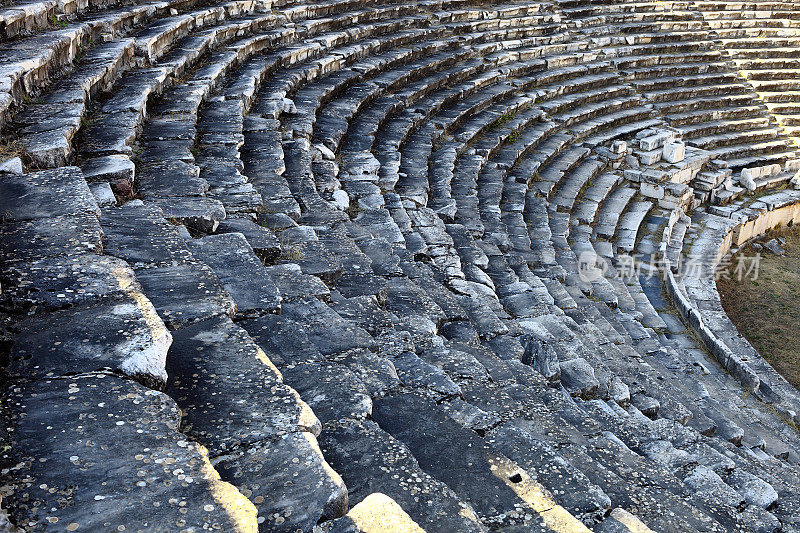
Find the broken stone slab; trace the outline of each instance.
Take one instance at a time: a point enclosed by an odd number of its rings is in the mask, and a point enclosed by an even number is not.
[[[26,174],[0,173],[0,223],[42,219],[64,216],[75,216],[89,214],[100,216],[100,210],[78,167],[63,167]]]
[[[209,448],[212,455],[221,455],[242,446],[294,432],[305,431],[318,435],[322,426],[311,408],[301,400],[297,392],[282,382],[281,374],[245,330],[236,325],[226,316],[203,321],[175,331],[173,344],[169,352],[167,368],[169,380],[166,390],[186,414],[183,421],[184,431]]]
[[[81,168],[85,179],[90,182],[95,181],[109,181],[126,180],[132,184],[135,179],[135,165],[129,156],[120,154],[116,154],[90,159],[81,164]]]
[[[150,302],[142,293],[132,290],[114,301],[102,301],[86,306],[30,316],[18,324],[19,332],[11,349],[9,371],[12,375],[31,377],[48,377],[99,370],[107,368],[121,371],[150,385],[161,387],[166,382],[165,360],[172,338]]]
[[[570,394],[588,400],[594,398],[598,392],[599,382],[595,376],[593,367],[583,358],[577,358],[560,362],[561,376],[561,383]]]
[[[348,298],[355,298],[364,296],[376,298],[380,302],[385,302],[388,291],[388,283],[385,278],[366,272],[363,273],[344,274],[336,281],[335,288],[344,296]]]
[[[48,311],[89,304],[106,299],[120,298],[129,291],[141,292],[141,287],[136,279],[133,271],[126,262],[109,256],[82,255],[64,256],[17,264],[8,268],[0,274],[4,289],[3,294],[9,305]]]
[[[647,151],[654,150],[661,147],[666,143],[675,139],[676,136],[674,131],[664,130],[660,130],[658,133],[639,139],[639,146],[642,150]]]
[[[71,128],[67,131],[59,129],[35,132],[31,132],[25,135],[21,139],[21,144],[23,145],[26,157],[33,161],[33,164],[40,168],[49,168],[62,166],[67,163],[71,152],[71,144],[68,135],[71,137]]]
[[[223,477],[230,480],[258,509],[259,530],[280,532],[311,531],[318,522],[337,518],[345,514],[348,507],[348,491],[342,479],[326,462],[313,435],[307,432],[286,434],[276,440],[262,442],[228,454],[215,458],[215,466]]]
[[[615,154],[623,154],[627,153],[628,147],[627,142],[621,140],[617,140],[612,142],[611,147],[611,151]]]
[[[706,495],[711,501],[716,501],[735,508],[744,502],[744,496],[735,491],[723,481],[717,473],[709,467],[700,465],[695,468],[689,475],[684,478],[684,482],[695,495],[696,497]]]
[[[686,151],[686,145],[681,141],[675,140],[664,142],[662,154],[663,159],[669,163],[677,163],[684,160]]]
[[[638,150],[634,152],[638,159],[637,163],[641,165],[649,166],[658,163],[662,158],[663,153],[663,149],[656,149],[645,151],[638,151]],[[633,166],[633,168],[640,168],[637,166]]]
[[[523,363],[530,365],[547,379],[552,384],[560,383],[561,375],[561,371],[557,354],[551,345],[545,341],[541,341],[535,338],[531,337],[526,345],[522,360]]]
[[[193,197],[185,197],[155,198],[150,199],[150,203],[162,209],[164,217],[168,220],[182,224],[195,231],[202,234],[214,233],[219,223],[227,216],[224,206],[219,200],[201,196]]]
[[[5,266],[18,263],[66,255],[71,256],[82,254],[99,254],[102,250],[102,232],[96,216],[92,213],[78,216],[62,216],[16,222],[0,223],[0,231],[3,235],[0,239],[0,264]]]
[[[464,379],[476,382],[485,382],[489,380],[489,376],[486,368],[473,355],[460,350],[443,347],[433,347],[425,350],[420,354],[420,358],[444,371],[452,378],[458,382]]]
[[[381,493],[372,493],[356,505],[344,516],[323,527],[322,531],[326,533],[424,533],[423,529],[404,511],[400,505],[391,498]]]
[[[343,420],[327,424],[319,438],[321,448],[334,469],[341,474],[348,487],[351,505],[357,506],[368,499],[376,491],[380,491],[395,500],[412,519],[427,531],[456,532],[479,532],[486,531],[470,506],[459,499],[449,487],[422,470],[409,449],[380,428],[374,421]]]
[[[8,407],[13,430],[9,458],[17,466],[5,475],[7,491],[4,500],[13,521],[33,528],[58,527],[67,530],[145,530],[163,528],[181,529],[190,526],[256,532],[256,511],[252,503],[231,485],[220,480],[203,447],[186,439],[179,431],[180,413],[176,403],[166,395],[110,374],[92,373],[69,378],[41,380],[13,386],[4,404]]]
[[[227,218],[221,222],[217,229],[217,233],[239,233],[243,234],[245,238],[261,261],[264,263],[270,264],[277,260],[281,253],[281,247],[278,239],[272,231],[265,227],[254,222],[247,218]]]
[[[408,278],[399,277],[389,278],[389,287],[386,302],[387,309],[392,312],[401,317],[414,316],[423,316],[428,318],[439,326],[447,317],[442,310],[429,295]]]
[[[649,418],[655,418],[658,414],[659,410],[661,406],[659,401],[655,398],[646,395],[641,393],[636,393],[631,396],[631,404],[638,409],[641,413]]]
[[[197,321],[224,315],[233,316],[236,309],[235,302],[224,288],[217,277],[209,267],[201,262],[194,260],[183,264],[136,269],[136,275],[146,294],[155,307],[159,315],[170,328],[175,329]]]
[[[277,287],[270,277],[267,270],[257,257],[242,233],[224,233],[187,241],[188,246],[195,256],[207,264],[215,273],[225,289],[231,296],[236,304],[237,317],[255,316],[266,313],[280,312],[281,299]]]

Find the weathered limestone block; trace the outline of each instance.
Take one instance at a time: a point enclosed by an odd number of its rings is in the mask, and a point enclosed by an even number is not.
[[[82,254],[98,254],[103,250],[102,239],[103,234],[95,214],[85,214],[77,216],[61,216],[0,224],[2,235],[0,239],[0,264],[6,265],[66,255],[71,256]]]
[[[318,435],[321,427],[317,417],[295,391],[283,383],[281,374],[245,331],[227,317],[210,319],[173,332],[174,341],[169,353],[167,368],[169,379],[167,393],[176,400],[186,414],[184,419],[185,431],[207,446],[213,455],[220,455],[241,446],[293,432],[306,431]]]
[[[453,531],[476,532],[485,531],[471,507],[461,501],[449,487],[423,470],[407,446],[384,431],[373,421],[363,421],[344,420],[326,425],[320,438],[321,448],[335,470],[341,473],[349,488],[351,506],[368,500],[374,491],[381,491],[398,503],[417,524],[429,531]]]
[[[458,385],[454,383],[446,373],[438,367],[423,360],[411,352],[404,352],[391,359],[397,372],[399,380],[408,387],[430,393],[437,397],[457,395],[461,394],[461,390]]]
[[[215,199],[201,196],[191,197],[152,198],[152,203],[162,209],[167,219],[179,222],[200,233],[211,233],[215,231],[218,225],[226,216],[226,211],[221,201]]]
[[[217,233],[241,233],[247,241],[261,261],[265,263],[270,264],[279,258],[281,251],[281,243],[271,230],[263,226],[258,224],[247,218],[227,218],[220,223],[217,229]]]
[[[63,167],[58,169],[47,170],[26,174],[0,173],[0,223],[41,219],[47,219],[59,216],[74,216],[88,214],[100,215],[100,210],[78,167]]]
[[[621,407],[626,408],[630,403],[630,391],[628,387],[620,378],[616,376],[609,381],[609,394],[611,399]]]
[[[49,258],[13,265],[0,274],[0,279],[6,282],[4,296],[8,298],[8,304],[16,307],[23,306],[49,311],[99,302],[104,299],[120,298],[130,291],[141,292],[141,287],[136,279],[133,271],[126,262],[112,257],[89,254],[74,255]]]
[[[663,150],[663,159],[669,163],[677,163],[682,162],[686,154],[686,145],[681,141],[677,140],[673,140],[664,143]]]
[[[771,507],[778,499],[778,494],[770,484],[751,474],[743,470],[737,469],[725,479],[728,485],[732,487],[744,497],[748,504],[755,505],[763,509]]]
[[[288,366],[283,369],[283,377],[285,382],[295,388],[301,396],[311,407],[323,423],[333,420],[346,418],[362,420],[371,415],[372,409],[372,402],[368,390],[357,376],[345,366],[336,363],[322,362],[318,363],[314,362]]]
[[[403,394],[375,400],[373,416],[381,428],[406,445],[414,455],[422,468],[444,482],[471,505],[484,523],[501,527],[514,525],[536,531],[548,523],[560,523],[577,531],[589,531],[583,524],[553,500],[551,495],[524,470],[472,431],[462,427],[439,410],[433,402],[413,394]]]
[[[132,184],[135,179],[135,165],[129,156],[117,154],[90,159],[84,162],[81,167],[86,181],[107,181],[126,180]]]
[[[215,274],[206,264],[194,260],[183,264],[137,269],[136,274],[146,294],[155,307],[159,315],[172,328],[177,328],[205,319],[223,315],[234,316],[236,309],[235,302],[224,288]]]
[[[675,132],[667,130],[662,130],[653,135],[639,139],[639,145],[641,150],[648,151],[654,150],[663,146],[668,142],[672,141],[675,137]]]
[[[313,435],[307,432],[285,434],[274,441],[260,442],[217,458],[215,466],[222,476],[233,484],[257,506],[259,531],[311,531],[319,521],[337,518],[345,514],[348,507],[348,491],[342,479],[326,462]]]

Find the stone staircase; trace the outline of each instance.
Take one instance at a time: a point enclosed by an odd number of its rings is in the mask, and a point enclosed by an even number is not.
[[[44,2],[10,2],[0,12],[3,136],[0,154],[0,355],[3,362],[2,509],[19,529],[294,531],[800,531],[799,395],[735,330],[720,305],[712,271],[729,251],[772,227],[800,221],[800,198],[791,187],[800,163],[792,121],[794,8],[791,3],[635,2],[584,0],[499,3],[464,0],[425,0],[409,3],[372,0],[274,1]],[[693,276],[680,262],[698,265]]]

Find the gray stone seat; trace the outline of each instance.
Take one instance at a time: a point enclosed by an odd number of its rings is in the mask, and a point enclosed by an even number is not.
[[[796,152],[769,113],[793,105],[792,94],[761,104],[753,89],[759,81],[774,94],[783,84],[780,47],[763,68],[744,68],[744,77],[723,60],[731,56],[712,30],[748,29],[728,40],[750,38],[757,28],[789,47],[792,31],[779,32],[788,7],[775,1],[758,4],[777,20],[704,14],[725,9],[702,1],[697,6],[559,0],[554,4],[477,5],[469,0],[404,4],[377,0],[196,5],[194,1],[119,8],[99,3],[91,17],[106,17],[105,44],[43,94],[49,99],[20,108],[16,123],[60,140],[49,153],[57,167],[76,153],[85,175],[69,169],[0,180],[0,347],[16,394],[24,387],[71,381],[114,369],[114,384],[126,374],[154,387],[164,387],[185,415],[172,427],[210,450],[203,457],[208,480],[220,476],[239,490],[249,525],[264,531],[368,529],[357,521],[371,504],[431,531],[548,530],[566,523],[576,530],[619,531],[622,523],[665,531],[788,530],[797,525],[797,437],[780,417],[793,418],[789,390],[748,350],[744,359],[709,354],[675,314],[672,302],[702,298],[705,326],[718,329],[726,317],[710,290],[714,286],[678,278],[669,299],[661,276],[619,277],[628,253],[645,262],[690,249],[705,259],[715,255],[733,217],[781,205],[786,192],[746,208],[731,172],[769,162],[795,164]],[[639,161],[619,156],[617,138],[631,143],[639,131],[673,126],[726,160],[711,162],[698,181],[696,200],[719,203],[695,212],[711,223],[701,234],[690,220],[638,196],[623,172]],[[60,60],[33,63],[27,75],[41,89]],[[35,32],[43,16],[76,7],[37,7],[26,22]],[[96,483],[82,484],[83,509],[96,510]],[[592,280],[582,276],[585,263],[607,262],[610,268]],[[19,37],[12,49],[38,45],[42,34]],[[11,511],[15,522],[36,514],[23,506]],[[184,491],[199,479],[170,486],[170,491]],[[18,196],[35,192],[34,202],[16,203]],[[736,339],[720,330],[720,343]]]
[[[90,50],[70,76],[55,83],[48,94],[43,97],[41,102],[28,107],[25,112],[15,117],[15,125],[20,128],[21,142],[26,153],[36,164],[46,168],[64,165],[71,154],[71,142],[80,127],[88,103],[100,92],[109,88],[119,73],[128,69],[132,57],[133,41],[128,39],[98,45]],[[53,105],[69,103],[69,109],[53,109]]]
[[[220,480],[203,446],[189,440],[179,430],[180,412],[175,402],[164,394],[108,373],[90,373],[76,376],[21,383],[15,386],[8,401],[15,429],[12,442],[13,455],[25,474],[9,485],[10,493],[3,500],[9,503],[12,519],[32,527],[51,527],[56,523],[68,530],[83,529],[184,527],[189,524],[219,525],[228,529],[256,529],[256,510],[247,498],[230,484]],[[138,512],[144,504],[148,513]]]
[[[364,500],[371,491],[378,490],[393,497],[411,517],[423,527],[438,531],[486,531],[471,507],[458,498],[452,489],[420,468],[411,451],[401,442],[395,439],[372,421],[343,421],[330,423],[320,441],[323,452],[337,471],[341,473],[349,488],[350,504],[354,505]],[[424,493],[425,501],[417,496]]]
[[[101,44],[90,52],[91,61],[83,60],[86,65],[83,69],[84,73],[80,71],[71,76],[72,83],[81,86],[85,85],[89,87],[82,99],[81,110],[98,91],[114,82],[117,73],[127,69],[130,58],[129,45],[120,49],[120,45],[132,41],[120,41],[117,43]],[[54,116],[50,121],[50,129],[45,130],[40,126],[32,131],[26,143],[32,158],[41,165],[55,166],[63,164],[70,155],[70,142],[80,125],[80,111],[72,121],[59,120]],[[252,10],[252,5],[245,2],[240,5],[233,3],[229,5],[227,10],[215,10],[215,21],[222,21],[231,16],[235,17]],[[213,29],[212,33],[206,32],[204,44],[196,42],[185,43],[193,48],[202,49],[213,41],[222,41],[224,33]],[[249,23],[238,23],[235,30],[246,33],[253,26],[258,27],[270,17],[251,18]],[[187,60],[184,52],[183,59],[177,63],[169,56],[163,64],[172,66],[172,70],[180,75],[191,59]],[[188,15],[181,16],[182,20],[190,22],[180,27],[196,27],[196,19],[200,20],[207,16],[205,11],[194,16]],[[104,20],[91,22],[93,28],[105,31],[110,29],[99,23]],[[111,62],[110,70],[103,69],[98,72],[98,62]],[[178,37],[184,34],[179,32],[171,36]],[[134,38],[132,42],[135,48],[138,41]],[[77,98],[74,93],[69,98]],[[115,33],[122,28],[115,28]],[[162,45],[168,46],[171,42]]]
[[[330,469],[318,449],[315,437],[320,431],[320,421],[293,389],[283,383],[281,374],[242,328],[235,325],[226,317],[198,323],[175,332],[168,368],[170,379],[167,390],[187,414],[184,421],[188,433],[206,444],[218,470],[236,484],[255,504],[262,522],[281,530],[296,528],[308,529],[321,518],[335,518],[344,513],[347,505],[347,491],[340,477]],[[275,476],[291,475],[295,481],[278,489]]]

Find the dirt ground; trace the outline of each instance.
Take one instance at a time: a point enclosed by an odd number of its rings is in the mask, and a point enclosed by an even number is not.
[[[757,279],[746,278],[739,281],[733,275],[728,279],[718,279],[717,284],[725,310],[742,335],[795,387],[800,388],[800,309],[800,227],[774,232],[771,236],[781,236],[787,239],[783,247],[787,256],[781,257],[762,250]],[[741,252],[747,255],[756,255],[751,249]],[[764,242],[768,239],[759,239]]]

